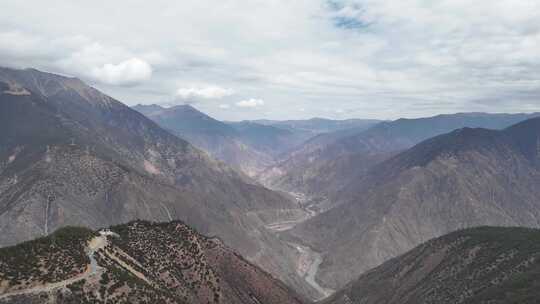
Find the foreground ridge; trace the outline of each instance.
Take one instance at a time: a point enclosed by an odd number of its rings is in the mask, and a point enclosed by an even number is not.
[[[299,297],[278,281],[223,245],[219,239],[204,237],[180,221],[168,223],[154,223],[143,221],[137,221],[117,226],[96,232],[83,228],[66,227],[47,237],[0,249],[0,303],[42,303],[52,301],[58,303],[302,303]]]
[[[480,227],[455,232],[427,242],[404,254],[387,262],[364,274],[345,288],[328,299],[324,304],[374,303],[401,304],[444,303],[489,303],[493,304],[506,303],[538,303],[540,299],[540,230],[523,228]]]

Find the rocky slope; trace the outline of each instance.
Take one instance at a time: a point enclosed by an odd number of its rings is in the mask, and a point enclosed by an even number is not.
[[[537,113],[529,114],[497,114],[475,113],[460,113],[448,115],[440,115],[432,117],[415,119],[400,119],[389,122],[382,122],[364,131],[360,129],[350,129],[317,136],[292,151],[280,162],[268,168],[258,176],[263,183],[272,188],[305,193],[312,196],[329,196],[340,191],[342,186],[350,180],[357,178],[373,166],[403,150],[409,148],[423,140],[464,127],[478,127],[494,129],[502,129],[513,124],[538,115]]]
[[[339,288],[368,269],[402,253],[425,241],[457,229],[484,225],[540,227],[540,190],[537,185],[540,180],[540,118],[533,118],[501,131],[465,128],[427,140],[402,153],[373,167],[368,173],[345,186],[337,198],[341,202],[339,206],[314,217],[286,232],[288,236],[309,246],[324,255],[317,279],[326,287]]]
[[[402,255],[387,262],[376,268],[369,271],[324,302],[326,304],[344,304],[359,303],[368,304],[383,303],[387,304],[458,303],[491,304],[528,303],[532,304],[540,302],[540,231],[535,229],[482,227],[455,232],[425,243]]]
[[[298,253],[264,227],[282,214],[303,212],[289,197],[257,185],[244,175],[213,159],[187,142],[169,133],[141,114],[78,80],[33,70],[0,69],[0,245],[5,246],[47,234],[62,226],[79,225],[95,228],[121,223],[138,218],[159,221],[181,219],[203,233],[221,237],[226,244],[306,294],[314,291],[294,271]]]
[[[202,236],[179,221],[161,224],[137,221],[96,232],[82,228],[64,228],[47,237],[28,242],[12,247],[0,249],[0,303],[202,303],[261,303],[301,303],[300,297],[271,276],[223,245],[219,239]]]

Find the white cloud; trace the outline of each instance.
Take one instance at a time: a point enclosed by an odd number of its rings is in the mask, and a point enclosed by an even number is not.
[[[219,107],[221,109],[229,109],[230,107],[230,105],[228,104],[220,104]]]
[[[234,90],[228,88],[224,88],[216,86],[209,86],[207,87],[197,88],[193,87],[187,88],[181,88],[177,90],[176,95],[179,99],[183,99],[187,100],[192,99],[219,99],[225,97],[230,96],[234,94]]]
[[[338,113],[324,109],[344,109],[343,117],[355,116],[385,118],[409,117],[461,111],[517,111],[540,107],[540,2],[528,0],[429,1],[421,0],[288,0],[256,1],[230,0],[217,4],[211,0],[185,0],[180,3],[163,0],[139,4],[126,15],[120,8],[126,6],[127,0],[95,2],[56,0],[54,10],[49,10],[46,2],[3,0],[0,12],[0,65],[31,67],[81,77],[123,101],[132,104],[142,102],[171,102],[171,93],[183,88],[174,101],[207,100],[209,113],[225,120],[251,119],[255,116],[287,119],[330,115],[338,118]],[[151,66],[151,78],[138,81],[137,86],[125,88],[125,73],[118,72],[122,63],[137,57]],[[255,107],[250,111],[221,111],[218,104],[235,105],[235,101],[250,96],[261,96],[272,101],[271,106]],[[233,88],[240,98],[233,99],[227,88]],[[219,84],[218,90],[206,90],[210,84]],[[502,95],[508,102],[495,103]]]
[[[101,82],[114,85],[126,85],[135,84],[149,79],[152,75],[152,67],[145,61],[138,58],[132,58],[116,64],[105,64],[100,67],[96,67],[91,70],[91,75]]]
[[[251,98],[249,99],[240,101],[235,103],[236,106],[241,107],[249,108],[253,108],[264,105],[266,103],[261,99]]]
[[[152,76],[152,66],[146,61],[137,57],[133,57],[131,53],[120,47],[106,46],[101,43],[80,35],[55,37],[54,39],[48,39],[32,34],[19,31],[0,32],[0,55],[9,61],[8,65],[16,67],[35,67],[84,78],[95,82],[112,85],[124,85],[135,84],[148,79]]]

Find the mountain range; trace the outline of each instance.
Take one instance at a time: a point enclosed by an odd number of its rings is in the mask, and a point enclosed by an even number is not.
[[[167,108],[155,104],[151,105],[137,105],[133,108],[154,121],[165,129],[169,130],[174,134],[187,140],[199,148],[207,152],[213,157],[241,170],[252,177],[279,159],[289,151],[315,135],[341,129],[354,128],[361,130],[373,125],[379,121],[358,119],[352,120],[341,120],[313,119],[302,121],[273,121],[265,120],[230,122],[219,121],[201,112],[190,105],[179,105]]]
[[[538,229],[540,223],[540,114],[507,114],[461,113],[392,121],[311,119],[286,121],[254,120],[235,122],[217,120],[190,106],[137,105],[132,108],[77,79],[31,69],[21,70],[0,68],[0,248],[0,295],[0,303],[307,303],[316,299],[325,304],[362,303],[538,303]]]
[[[365,130],[353,128],[317,135],[291,151],[278,162],[258,175],[258,179],[264,184],[272,188],[295,192],[300,192],[313,196],[326,198],[340,191],[342,186],[362,175],[373,166],[408,148],[426,139],[464,127],[496,129],[501,129],[529,118],[540,116],[540,113],[520,114],[457,113],[414,119],[401,119],[379,123]],[[334,197],[325,200],[334,201]]]
[[[221,162],[212,159],[204,152],[165,130],[138,112],[76,79],[32,70],[17,70],[2,68],[0,72],[1,92],[0,97],[0,201],[0,245],[5,246],[45,235],[63,226],[83,226],[95,229],[138,219],[164,221],[180,219],[204,234],[218,236],[227,244],[255,263],[307,294],[314,292],[294,270],[298,253],[264,227],[281,214],[301,214],[305,212],[288,196],[265,188]]]
[[[299,131],[309,132],[314,136],[320,134],[333,132],[341,130],[354,129],[361,131],[369,128],[382,121],[381,120],[371,119],[355,119],[335,120],[323,118],[312,118],[305,120],[254,120],[250,122],[259,124],[272,126],[285,129]]]
[[[430,239],[458,229],[486,225],[540,227],[540,208],[538,183],[540,179],[540,118],[533,118],[501,130],[491,130],[479,128],[463,128],[429,139],[374,166],[364,175],[347,183],[335,198],[340,202],[336,207],[317,215],[285,232],[289,236],[323,254],[323,260],[317,277],[324,287],[339,288],[361,273]]]

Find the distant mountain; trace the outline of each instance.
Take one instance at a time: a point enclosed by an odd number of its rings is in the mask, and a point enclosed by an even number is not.
[[[179,105],[168,108],[165,108],[158,105],[137,105],[132,108],[138,111],[152,119],[157,121],[160,125],[166,129],[177,132],[185,132],[189,134],[193,133],[197,134],[197,132],[210,134],[214,133],[226,136],[231,136],[235,135],[235,130],[226,124],[211,117],[199,111],[190,105]]]
[[[339,202],[338,206],[316,216],[286,232],[287,236],[300,241],[323,254],[323,260],[317,278],[329,288],[339,288],[361,273],[430,239],[457,229],[484,225],[540,227],[540,190],[538,186],[540,179],[540,118],[533,118],[500,131],[477,128],[464,128],[429,139],[373,167],[365,174],[348,182],[332,199]]]
[[[389,122],[382,122],[364,131],[353,129],[344,130],[317,136],[306,142],[296,149],[292,150],[284,160],[268,168],[257,177],[267,186],[288,191],[304,192],[312,195],[325,196],[340,191],[341,186],[363,174],[371,167],[395,154],[431,137],[449,132],[456,129],[466,127],[479,127],[493,129],[501,129],[529,118],[540,116],[540,113],[523,114],[458,113],[454,114],[415,119],[400,119]]]
[[[314,135],[348,129],[364,130],[382,121],[379,120],[369,119],[357,119],[335,120],[320,118],[313,118],[305,120],[287,120],[283,121],[271,120],[253,120],[252,122],[260,124],[273,126],[291,130],[297,130],[311,133]]]
[[[373,304],[377,303],[396,304],[452,303],[475,304],[540,303],[540,231],[535,229],[482,227],[455,232],[425,243],[402,255],[374,268],[322,303],[329,304]]]
[[[281,283],[222,244],[219,239],[202,236],[181,222],[161,224],[137,221],[103,230],[99,233],[83,228],[62,228],[49,236],[10,247],[0,249],[0,303],[165,303],[192,304],[222,303],[301,304],[300,297]]]
[[[159,221],[180,219],[204,234],[216,235],[247,258],[306,294],[314,291],[295,273],[297,255],[295,250],[267,230],[265,225],[274,221],[281,214],[304,213],[288,196],[267,189],[255,183],[246,176],[213,159],[184,140],[173,135],[139,113],[77,79],[31,70],[0,69],[0,246],[10,245],[50,233],[60,227],[71,225],[98,228],[140,219]]]
[[[221,122],[201,112],[189,105],[182,105],[166,108],[156,105],[137,105],[132,108],[137,110],[156,122],[162,127],[187,140],[196,146],[206,151],[212,156],[225,162],[230,165],[240,169],[246,173],[252,175],[271,164],[276,156],[303,142],[310,135],[303,132],[296,132],[271,126],[248,122]]]
[[[138,105],[131,107],[135,110],[141,113],[146,116],[157,115],[158,115],[163,112],[165,108],[161,106],[154,104],[149,105],[137,104]]]
[[[305,120],[274,121],[270,120],[259,120],[235,122],[225,122],[219,121],[199,111],[190,105],[180,105],[167,108],[156,105],[137,105],[132,108],[153,120],[161,126],[209,153],[212,156],[223,161],[232,166],[240,169],[249,175],[254,176],[297,147],[307,140],[314,136],[333,131],[353,129],[359,132],[370,127],[380,121],[374,120],[353,119],[345,120],[335,120],[316,118]]]
[[[300,144],[310,137],[311,135],[301,131],[295,130],[287,130],[276,127],[259,124],[247,121],[240,122],[227,122],[227,124],[236,130],[243,141],[248,145],[275,158]]]

